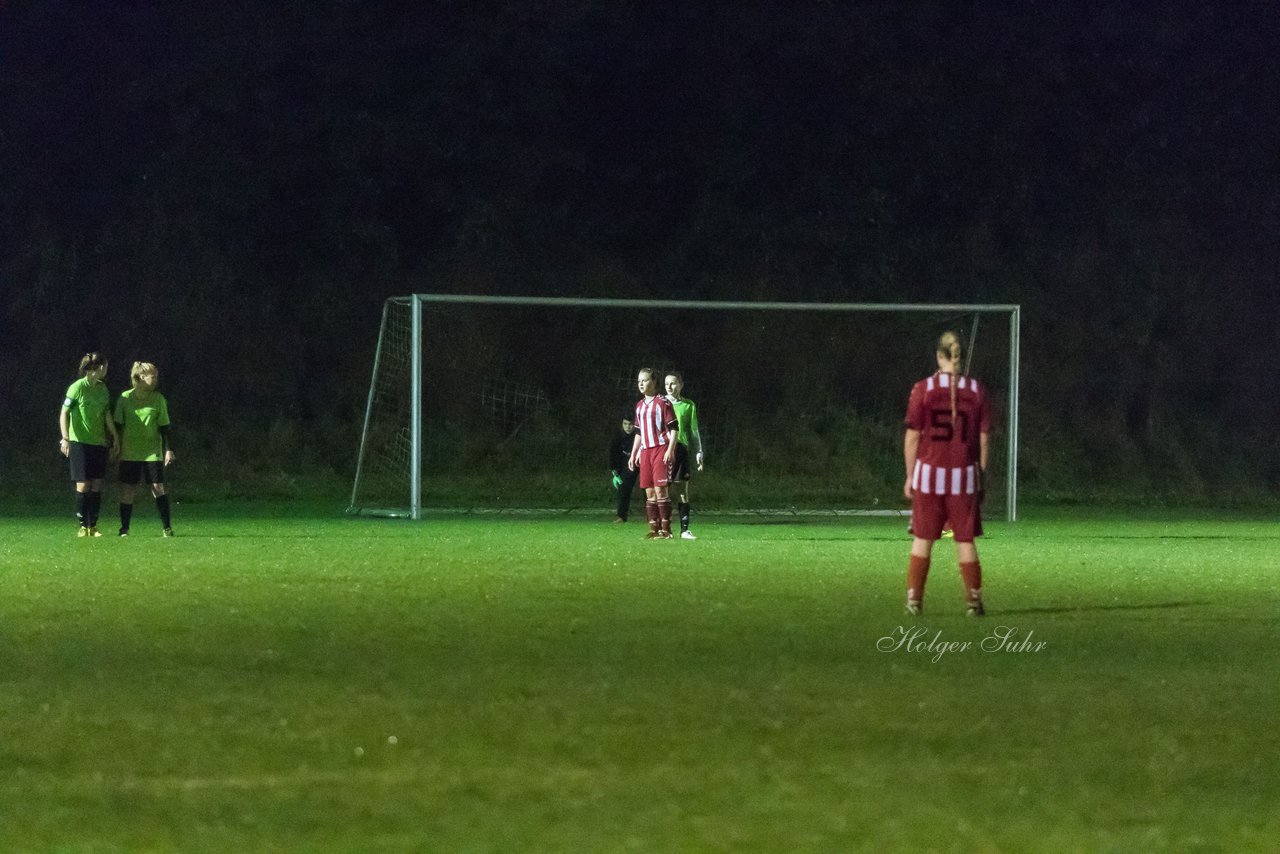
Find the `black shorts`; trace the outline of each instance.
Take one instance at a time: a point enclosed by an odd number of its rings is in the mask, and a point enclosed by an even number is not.
[[[677,443],[673,460],[670,479],[672,482],[679,481],[690,481],[692,472],[690,462],[690,455],[688,446],[681,443]]]
[[[136,485],[141,481],[148,484],[164,484],[164,466],[162,461],[131,461],[121,460],[119,466],[119,482],[126,485]]]
[[[107,446],[93,445],[72,441],[69,445],[69,452],[68,456],[70,471],[70,480],[74,482],[84,482],[101,479],[105,477],[107,467],[108,451]]]

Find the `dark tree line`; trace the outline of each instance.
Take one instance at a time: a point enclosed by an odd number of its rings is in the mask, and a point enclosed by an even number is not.
[[[279,421],[341,444],[364,398],[379,305],[386,295],[422,291],[723,299],[1003,302],[1023,303],[1028,465],[1067,470],[1047,449],[1065,442],[1074,458],[1132,457],[1166,466],[1171,444],[1188,473],[1213,471],[1225,451],[1249,448],[1254,472],[1270,488],[1280,484],[1277,395],[1256,383],[1273,372],[1280,341],[1275,272],[1280,258],[1280,125],[1276,117],[1280,12],[1273,2],[1047,3],[859,3],[367,2],[88,3],[10,1],[0,11],[0,258],[3,373],[10,413],[0,432],[8,448],[24,448],[84,349],[108,349],[117,386],[132,358],[151,357],[189,418],[216,432]]]

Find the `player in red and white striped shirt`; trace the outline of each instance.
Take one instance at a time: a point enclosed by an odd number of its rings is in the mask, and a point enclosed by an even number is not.
[[[630,469],[639,471],[638,484],[646,490],[646,508],[650,529],[647,539],[670,539],[671,505],[669,498],[669,479],[676,448],[678,421],[671,403],[664,397],[658,395],[654,370],[643,367],[638,373],[637,380],[639,391],[645,396],[636,404],[635,415],[636,436],[628,463]]]
[[[939,371],[913,385],[905,418],[904,457],[906,472],[903,495],[912,501],[912,545],[908,572],[907,613],[922,614],[924,588],[929,568],[932,548],[948,523],[954,532],[960,571],[964,585],[968,615],[983,616],[981,569],[974,539],[982,534],[981,500],[988,455],[990,411],[987,389],[975,379],[961,375],[962,350],[958,336],[951,331],[941,335],[935,352]]]

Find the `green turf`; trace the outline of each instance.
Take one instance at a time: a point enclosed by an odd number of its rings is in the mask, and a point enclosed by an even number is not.
[[[1165,521],[1152,514],[1075,515],[991,526],[982,547],[990,617],[963,618],[951,544],[939,543],[923,619],[901,617],[907,542],[901,520],[859,519],[821,523],[700,518],[697,542],[642,542],[640,529],[583,518],[436,518],[420,523],[324,518],[236,518],[225,508],[180,508],[177,538],[164,541],[144,508],[130,539],[76,540],[66,519],[0,519],[0,851],[527,851],[1265,851],[1280,838],[1274,719],[1280,702],[1274,559],[1280,551],[1280,525],[1236,516]],[[927,630],[918,640],[974,645],[944,653],[877,649],[913,626]],[[1042,648],[999,652],[980,649],[1002,626]]]

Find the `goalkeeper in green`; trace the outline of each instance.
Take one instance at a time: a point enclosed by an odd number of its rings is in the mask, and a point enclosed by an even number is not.
[[[677,445],[670,480],[672,493],[680,520],[681,538],[688,540],[697,539],[690,530],[689,482],[692,471],[690,451],[694,453],[693,461],[700,472],[704,468],[704,452],[699,429],[696,405],[692,400],[682,397],[683,383],[682,375],[677,372],[666,375],[664,383],[667,398],[675,411],[678,424]]]

